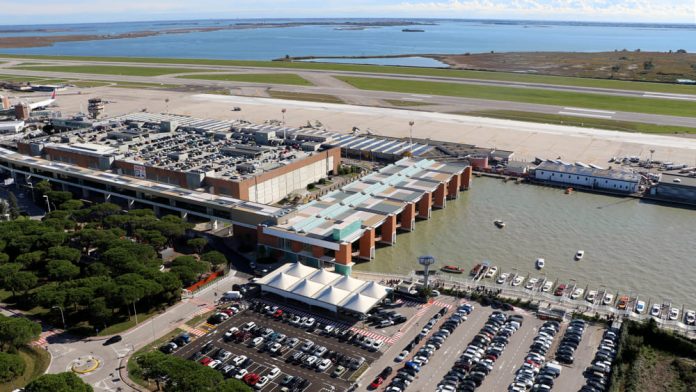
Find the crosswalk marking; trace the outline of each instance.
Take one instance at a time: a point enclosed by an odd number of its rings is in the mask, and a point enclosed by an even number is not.
[[[32,342],[33,345],[38,346],[44,346],[48,344],[47,339],[51,336],[58,334],[58,333],[63,332],[60,330],[53,329],[51,330],[45,331],[41,333],[39,337],[36,341]]]

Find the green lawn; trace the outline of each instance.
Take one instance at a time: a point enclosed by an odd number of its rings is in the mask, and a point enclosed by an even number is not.
[[[394,74],[459,78],[468,78],[533,83],[540,83],[573,86],[592,87],[673,93],[696,94],[696,86],[691,86],[662,83],[636,82],[598,79],[537,75],[503,72],[461,70],[434,68],[342,64],[302,62],[267,61],[234,60],[194,59],[118,57],[47,56],[43,55],[10,55],[0,54],[0,58],[45,59],[82,61],[106,61],[110,62],[193,65],[235,66],[273,68],[361,72],[377,74]]]
[[[31,381],[39,377],[45,372],[49,365],[51,360],[48,352],[42,348],[35,347],[25,347],[20,349],[19,352],[20,357],[24,360],[26,366],[24,374],[11,382],[0,384],[0,392],[9,392],[25,386]]]
[[[424,106],[431,105],[431,103],[420,101],[395,100],[392,100],[389,99],[383,100],[391,105],[401,107],[407,107]]]
[[[344,103],[341,99],[335,96],[323,94],[305,93],[288,92],[284,91],[271,90],[267,92],[273,98],[290,100],[309,101],[313,102],[336,103],[340,104]]]
[[[195,69],[179,68],[153,67],[122,66],[100,65],[72,65],[70,66],[19,66],[11,68],[13,69],[52,72],[75,73],[111,75],[138,76],[156,76],[181,73],[194,72],[199,71]]]
[[[357,88],[366,90],[448,96],[491,100],[520,102],[538,104],[568,106],[592,109],[647,113],[651,114],[696,117],[696,102],[635,97],[624,97],[587,93],[580,93],[523,88],[453,84],[441,82],[434,82],[343,76],[337,76],[337,78]]]
[[[187,321],[186,322],[185,324],[192,327],[196,327],[204,321],[210,316],[217,311],[213,310],[210,311],[205,313],[194,317]]]
[[[276,74],[270,73],[262,74],[210,74],[194,75],[180,76],[177,78],[188,79],[213,80],[220,81],[230,81],[254,83],[283,84],[289,85],[312,86],[313,84],[301,77],[295,74],[277,73]]]
[[[108,326],[105,330],[100,330],[97,336],[106,336],[120,333],[129,329],[136,326],[135,317],[131,316],[131,318],[127,320],[120,323],[115,324]],[[148,313],[144,313],[142,314],[138,313],[137,318],[139,324],[145,321],[154,316],[158,315],[160,313],[155,310]]]
[[[628,132],[663,134],[696,134],[696,128],[673,126],[665,126],[653,124],[629,122],[604,119],[559,115],[518,111],[494,110],[489,111],[461,112],[461,114],[468,115],[541,123],[573,126],[595,128]]]

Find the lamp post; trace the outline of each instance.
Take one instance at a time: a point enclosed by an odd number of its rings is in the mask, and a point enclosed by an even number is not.
[[[285,145],[286,141],[286,131],[285,126],[286,128],[285,117],[286,109],[284,108],[281,109],[282,116],[283,134],[283,142]]]
[[[413,150],[413,144],[412,140],[413,136],[413,127],[415,123],[412,119],[411,121],[409,121],[410,132],[409,141],[409,151],[411,154],[412,156]]]
[[[138,299],[136,299],[133,303],[134,312],[136,325],[138,325],[138,321],[137,314],[136,306],[135,305]]]
[[[27,185],[30,187],[32,195],[32,200],[35,204],[35,201],[36,203],[34,190],[33,183],[31,181],[27,181]]]
[[[46,201],[47,208],[47,212],[49,213],[51,212],[50,203],[48,195],[43,195],[43,196]]]
[[[61,317],[64,329],[67,329],[65,320],[64,315],[64,313],[62,307],[58,306],[53,306],[52,309],[59,309],[61,314]]]

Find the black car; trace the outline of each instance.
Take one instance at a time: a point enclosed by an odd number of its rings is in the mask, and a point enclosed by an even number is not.
[[[122,337],[119,335],[115,335],[111,337],[104,342],[103,345],[106,346],[122,341]]]
[[[379,375],[380,378],[381,376],[384,380],[385,379],[391,374],[393,370],[392,367],[387,366]]]

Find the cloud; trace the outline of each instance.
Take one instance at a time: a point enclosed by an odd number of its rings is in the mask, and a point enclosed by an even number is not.
[[[305,17],[362,17],[475,18],[557,20],[583,20],[641,22],[673,22],[696,23],[696,1],[692,0],[428,0],[347,0],[231,0],[123,0],[117,1],[89,0],[0,0],[0,12],[5,23],[36,23],[91,22],[122,20],[188,19],[195,18],[282,18]]]

